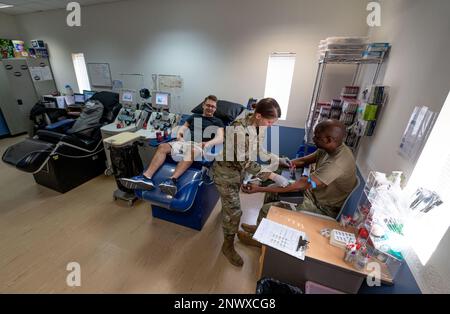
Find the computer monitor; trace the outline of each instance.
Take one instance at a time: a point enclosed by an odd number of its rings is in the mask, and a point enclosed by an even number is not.
[[[153,95],[152,103],[155,108],[161,109],[165,109],[169,110],[170,108],[170,93],[162,92],[155,92]]]
[[[75,93],[74,96],[74,100],[75,104],[84,104],[85,102],[85,95],[83,94]]]
[[[84,90],[83,92],[84,96],[84,100],[85,102],[89,100],[96,92],[94,91]]]

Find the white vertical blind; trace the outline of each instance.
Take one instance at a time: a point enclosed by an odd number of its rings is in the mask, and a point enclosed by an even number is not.
[[[285,120],[287,115],[289,101],[296,56],[296,53],[273,53],[269,56],[266,80],[264,97],[273,97],[280,105],[282,114],[281,116],[281,120]]]
[[[82,93],[84,89],[85,90],[89,90],[91,89],[87,70],[84,55],[83,53],[72,53],[72,58],[74,66],[77,81],[79,92]]]

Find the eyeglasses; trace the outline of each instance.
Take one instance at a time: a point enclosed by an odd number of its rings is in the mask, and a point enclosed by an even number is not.
[[[205,104],[205,106],[209,108],[214,109],[217,107],[214,105]]]
[[[328,137],[322,137],[314,136],[311,138],[315,141],[318,140],[322,141]]]

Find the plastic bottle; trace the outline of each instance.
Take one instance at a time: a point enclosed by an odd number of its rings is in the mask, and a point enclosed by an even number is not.
[[[354,261],[354,267],[357,269],[361,270],[365,269],[366,266],[369,261],[370,257],[366,251],[364,250],[366,249],[361,248],[356,255]]]
[[[66,85],[65,88],[65,92],[66,96],[73,96],[74,94],[73,90],[70,85]]]
[[[357,241],[359,243],[366,243],[368,240],[370,234],[371,228],[371,219],[370,217],[366,217],[366,219],[358,226]]]

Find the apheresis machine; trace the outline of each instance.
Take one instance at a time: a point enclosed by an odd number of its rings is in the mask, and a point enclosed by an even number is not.
[[[162,92],[154,92],[152,99],[152,104],[144,102],[151,97],[147,89],[142,89],[138,95],[137,91],[124,89],[120,93],[120,102],[122,107],[114,122],[105,126],[101,129],[107,160],[107,166],[106,175],[110,175],[114,174],[116,181],[121,177],[129,177],[142,173],[144,165],[148,165],[158,146],[150,143],[154,138],[159,142],[168,137],[178,121],[176,114],[169,113],[170,105],[170,94]],[[118,183],[118,189],[112,194],[115,200],[119,199],[127,201],[130,206],[136,199],[134,192],[125,188]]]
[[[145,122],[150,110],[143,110],[143,105],[139,105],[137,92],[133,90],[122,90],[120,93],[120,102],[122,105],[122,107],[116,118],[114,122],[105,126],[101,128],[102,134],[103,139],[116,134],[124,132],[134,132],[142,128]]]
[[[146,139],[158,139],[158,134],[163,137],[171,134],[174,128],[177,124],[177,115],[169,112],[170,108],[170,94],[163,92],[155,92],[152,97],[152,105],[154,110],[151,114],[148,120],[144,125],[137,133],[142,137]]]
[[[107,159],[107,168],[104,174],[111,175],[112,173],[112,169],[111,158],[109,152],[109,142],[104,140],[106,139],[123,132],[134,132],[141,129],[145,124],[149,114],[151,113],[152,109],[143,103],[139,104],[138,93],[134,90],[127,90],[125,89],[120,92],[119,100],[122,106],[114,122],[107,125],[101,128],[101,131],[104,145]]]
[[[170,93],[158,91],[153,92],[151,103],[144,102],[151,96],[147,89],[146,93],[142,93],[143,90],[139,91],[128,89],[124,89],[120,92],[119,99],[122,107],[114,122],[102,127],[101,131],[107,159],[107,168],[105,172],[106,175],[112,175],[113,173],[110,151],[110,146],[113,144],[109,138],[122,133],[134,133],[141,144],[139,152],[144,163],[148,165],[157,148],[148,143],[154,139],[161,141],[168,138],[175,129],[174,129],[178,122],[179,115],[169,112],[170,108]]]

